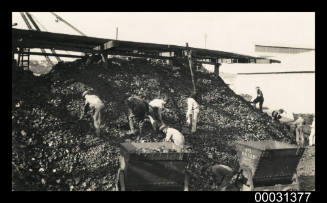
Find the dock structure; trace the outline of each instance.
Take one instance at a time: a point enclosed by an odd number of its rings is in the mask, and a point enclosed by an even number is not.
[[[40,52],[25,52],[26,49],[41,49],[60,50],[78,52],[89,54],[102,54],[106,60],[108,55],[114,55],[151,58],[157,59],[178,60],[178,59],[187,60],[187,54],[189,50],[192,50],[192,59],[195,63],[206,64],[211,64],[215,66],[215,73],[219,75],[220,60],[227,59],[235,60],[239,63],[249,63],[261,58],[228,52],[213,50],[182,46],[150,43],[127,41],[92,37],[86,36],[73,35],[40,31],[19,29],[12,28],[12,50],[14,54],[53,56],[75,58],[82,58],[83,55],[63,54]]]

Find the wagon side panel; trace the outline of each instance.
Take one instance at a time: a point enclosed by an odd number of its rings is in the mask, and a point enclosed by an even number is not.
[[[238,146],[237,144],[237,153],[239,160],[240,167],[244,169],[245,168],[246,168],[250,169],[252,174],[254,174],[259,161],[261,156],[262,156],[262,150],[257,149],[243,145],[239,144]]]
[[[153,189],[154,190],[161,188],[168,188],[176,190],[178,188],[182,191],[184,187],[185,171],[185,167],[186,163],[182,161],[156,161],[150,160],[152,161],[140,160],[130,160],[128,166],[125,177],[126,188],[144,190],[144,189],[149,190]]]
[[[253,182],[255,186],[266,186],[278,184],[291,184],[294,173],[296,173],[296,169],[303,152],[300,152],[295,149],[282,149],[278,150],[265,150],[257,166],[257,168],[253,176]]]

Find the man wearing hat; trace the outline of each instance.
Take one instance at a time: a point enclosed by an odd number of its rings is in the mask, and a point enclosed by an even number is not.
[[[169,127],[165,125],[163,125],[158,129],[161,131],[165,134],[166,134],[165,141],[168,142],[171,140],[177,145],[179,146],[183,146],[185,144],[185,140],[183,134],[181,133],[177,130],[173,128]]]
[[[259,103],[259,108],[262,113],[262,107],[264,100],[263,94],[261,90],[260,91],[260,87],[256,87],[257,95],[257,96],[251,103],[255,104],[253,105],[256,106],[256,103]]]
[[[85,101],[84,110],[80,118],[81,119],[84,117],[87,112],[87,111],[90,107],[92,109],[94,113],[93,116],[94,126],[96,130],[96,135],[99,136],[100,134],[101,115],[101,112],[104,107],[104,105],[100,98],[94,94],[89,90],[85,91],[82,95],[85,99]]]

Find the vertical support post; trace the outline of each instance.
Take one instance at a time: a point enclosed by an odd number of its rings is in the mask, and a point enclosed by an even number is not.
[[[206,50],[206,45],[207,37],[207,33],[205,33],[205,48]]]
[[[12,50],[12,62],[14,61],[15,58],[15,53],[14,50]],[[13,48],[14,49],[14,48]]]
[[[29,72],[30,68],[29,70],[30,60],[30,49],[28,48],[27,62],[27,69]]]
[[[105,51],[105,44],[101,44],[99,47],[100,51],[99,53],[101,57],[101,61],[104,68],[107,68],[108,66],[108,59],[107,61],[108,55]]]
[[[104,68],[108,68],[108,62],[107,57],[108,59],[108,54],[104,53],[101,53],[102,61]]]
[[[215,66],[214,64],[214,74],[218,76],[219,76],[219,68],[221,64],[217,62],[219,61],[216,59],[214,61]]]
[[[19,46],[18,57],[17,67],[20,67],[20,63],[22,51],[22,48],[20,47]]]
[[[191,75],[193,87],[193,92],[196,93],[196,89],[194,79],[193,70],[192,55],[192,50],[189,49],[188,43],[186,43],[187,52],[189,63]]]

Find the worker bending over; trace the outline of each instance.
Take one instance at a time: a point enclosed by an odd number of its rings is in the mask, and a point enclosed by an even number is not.
[[[195,133],[196,131],[197,124],[199,111],[199,107],[200,107],[196,100],[195,100],[197,95],[195,94],[197,93],[192,93],[188,99],[187,97],[187,104],[186,121],[187,125],[191,128],[191,133]]]
[[[252,102],[254,105],[255,107],[258,102],[259,104],[259,108],[262,113],[262,108],[264,100],[263,94],[261,90],[260,91],[260,87],[256,87],[257,95],[257,96]]]
[[[158,116],[156,113],[149,105],[146,101],[136,96],[131,96],[125,100],[125,103],[127,107],[128,111],[128,118],[129,122],[130,130],[127,134],[134,134],[139,133],[141,136],[143,129],[144,123],[146,118],[151,116],[154,120],[158,120]],[[139,130],[135,130],[135,124],[138,124],[139,128]],[[151,123],[152,125],[155,130],[155,126]]]
[[[93,110],[94,114],[93,115],[94,126],[96,131],[96,135],[99,136],[100,134],[101,116],[101,112],[104,107],[104,105],[100,98],[93,93],[89,90],[84,92],[83,92],[82,96],[85,98],[85,102],[84,109],[80,118],[81,119],[86,115],[88,110],[90,109]]]
[[[215,165],[210,167],[209,170],[213,175],[213,180],[214,178],[215,185],[219,191],[225,191],[231,180],[234,174],[233,170],[229,167],[225,165],[217,164]]]
[[[173,128],[169,127],[165,125],[162,125],[159,130],[166,134],[165,141],[168,142],[171,140],[173,141],[173,143],[179,146],[184,146],[185,142],[184,135],[177,130]]]
[[[167,97],[166,95],[162,98],[164,99],[153,99],[153,100],[149,102],[150,108],[151,106],[150,110],[152,110],[155,116],[156,114],[157,116],[157,118],[156,119],[151,116],[149,116],[152,126],[155,126],[156,120],[160,120],[161,124],[159,125],[163,125],[164,123],[162,119],[162,113],[163,109],[165,109],[164,105],[167,103]],[[154,130],[156,130],[155,128]]]
[[[284,110],[282,109],[277,110],[279,111],[274,110],[272,113],[273,120],[280,122],[278,121],[283,117],[281,116],[284,112]]]
[[[216,164],[210,167],[209,166],[209,171],[213,176],[215,186],[217,190],[222,191],[230,190],[231,191],[239,191],[243,186],[244,185],[249,186],[245,183],[247,183],[247,179],[242,175],[243,171],[241,170],[238,172],[233,171],[233,169],[225,165],[220,164]]]

